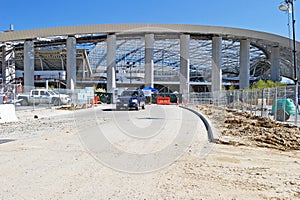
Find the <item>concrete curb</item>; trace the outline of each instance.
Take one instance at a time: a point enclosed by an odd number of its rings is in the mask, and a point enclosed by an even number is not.
[[[218,132],[212,127],[210,121],[200,113],[190,108],[183,106],[179,106],[179,107],[190,111],[191,112],[192,112],[198,116],[203,122],[205,126],[207,131],[209,143],[210,142],[216,143],[218,141],[219,135],[218,137]]]

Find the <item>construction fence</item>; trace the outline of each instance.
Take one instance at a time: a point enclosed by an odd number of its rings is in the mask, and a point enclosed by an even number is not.
[[[296,94],[296,86],[287,86],[285,87],[268,88],[258,89],[234,90],[230,90],[217,92],[195,93],[189,94],[189,103],[195,105],[202,105],[209,104],[226,108],[238,110],[245,111],[249,112],[258,116],[267,117],[279,121],[284,122],[288,122],[296,125],[300,125],[299,109],[297,104],[299,104],[299,97],[298,93]]]
[[[259,89],[231,90],[216,92],[194,93],[190,93],[186,95],[180,94],[152,94],[152,103],[155,103],[157,97],[166,97],[170,98],[170,103],[176,104],[180,103],[196,105],[203,105],[208,104],[226,108],[250,112],[258,116],[267,117],[278,121],[291,123],[296,125],[300,125],[300,119],[298,106],[295,105],[300,102],[298,93],[296,94],[296,86],[288,86],[284,87],[269,88]],[[112,104],[117,96],[109,93],[102,93],[94,92],[94,87],[88,87],[81,89],[72,90],[60,89],[40,89],[38,88],[18,90],[16,85],[5,93],[0,94],[0,104],[15,104],[16,110],[33,110],[41,108],[51,108],[59,106],[77,106],[81,107],[92,106],[95,104]],[[188,101],[183,100],[187,97]]]

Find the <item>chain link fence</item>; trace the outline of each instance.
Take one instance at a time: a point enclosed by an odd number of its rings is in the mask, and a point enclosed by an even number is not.
[[[0,104],[15,104],[15,111],[27,110],[50,109],[60,107],[70,107],[78,104],[80,96],[77,90],[70,90],[59,88],[27,88],[19,84],[14,85],[10,85],[8,86],[0,92]],[[93,92],[91,97],[87,96],[81,104],[94,104],[93,100],[89,99],[94,99]]]
[[[267,117],[274,120],[291,123],[296,125],[300,125],[300,119],[298,105],[296,106],[295,86],[289,86],[283,87],[257,89],[235,90],[229,90],[217,92],[193,93],[184,96],[188,97],[188,102],[182,101],[184,103],[189,103],[193,105],[203,105],[208,104],[231,109],[246,111],[258,116]],[[28,88],[20,88],[16,85],[11,88],[6,95],[7,99],[7,103],[11,103],[15,104],[16,111],[21,110],[49,109],[62,106],[67,107],[77,106],[78,107],[87,107],[99,103],[113,103],[111,95],[94,93],[94,88],[90,87],[84,89],[70,90],[62,89]],[[298,102],[300,102],[299,95],[298,98]],[[2,100],[4,97],[0,96]]]
[[[291,123],[296,125],[300,125],[299,112],[298,105],[295,104],[297,97],[299,102],[299,97],[300,96],[296,97],[295,93],[296,86],[287,86],[285,87],[268,88],[260,89],[234,90],[230,90],[217,92],[195,93],[191,93],[189,96],[189,103],[196,105],[202,105],[209,104],[221,107],[249,112],[253,114],[258,116],[267,117],[274,120]]]

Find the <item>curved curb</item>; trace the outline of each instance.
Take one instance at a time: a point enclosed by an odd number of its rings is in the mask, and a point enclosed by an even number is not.
[[[207,131],[209,143],[210,142],[216,143],[218,141],[218,137],[219,138],[216,130],[214,130],[210,124],[211,124],[207,118],[205,117],[200,113],[190,108],[183,106],[179,106],[179,107],[190,111],[191,112],[192,112],[198,116],[203,122],[205,126]]]

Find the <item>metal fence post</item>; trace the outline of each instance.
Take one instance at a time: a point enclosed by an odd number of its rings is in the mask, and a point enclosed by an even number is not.
[[[261,117],[263,117],[263,113],[264,103],[263,104],[264,100],[264,90],[262,87],[262,95],[261,108]]]
[[[285,86],[284,95],[284,99],[283,103],[284,101],[283,105],[284,113],[283,111],[284,118],[285,120],[286,115],[285,117],[286,111],[286,100],[287,96],[286,98],[287,93],[287,89]]]
[[[278,90],[277,86],[275,89],[275,95],[273,104],[274,106],[274,114],[273,112],[274,116],[275,121],[277,118],[277,100],[278,96],[277,98],[278,93],[277,89]]]

